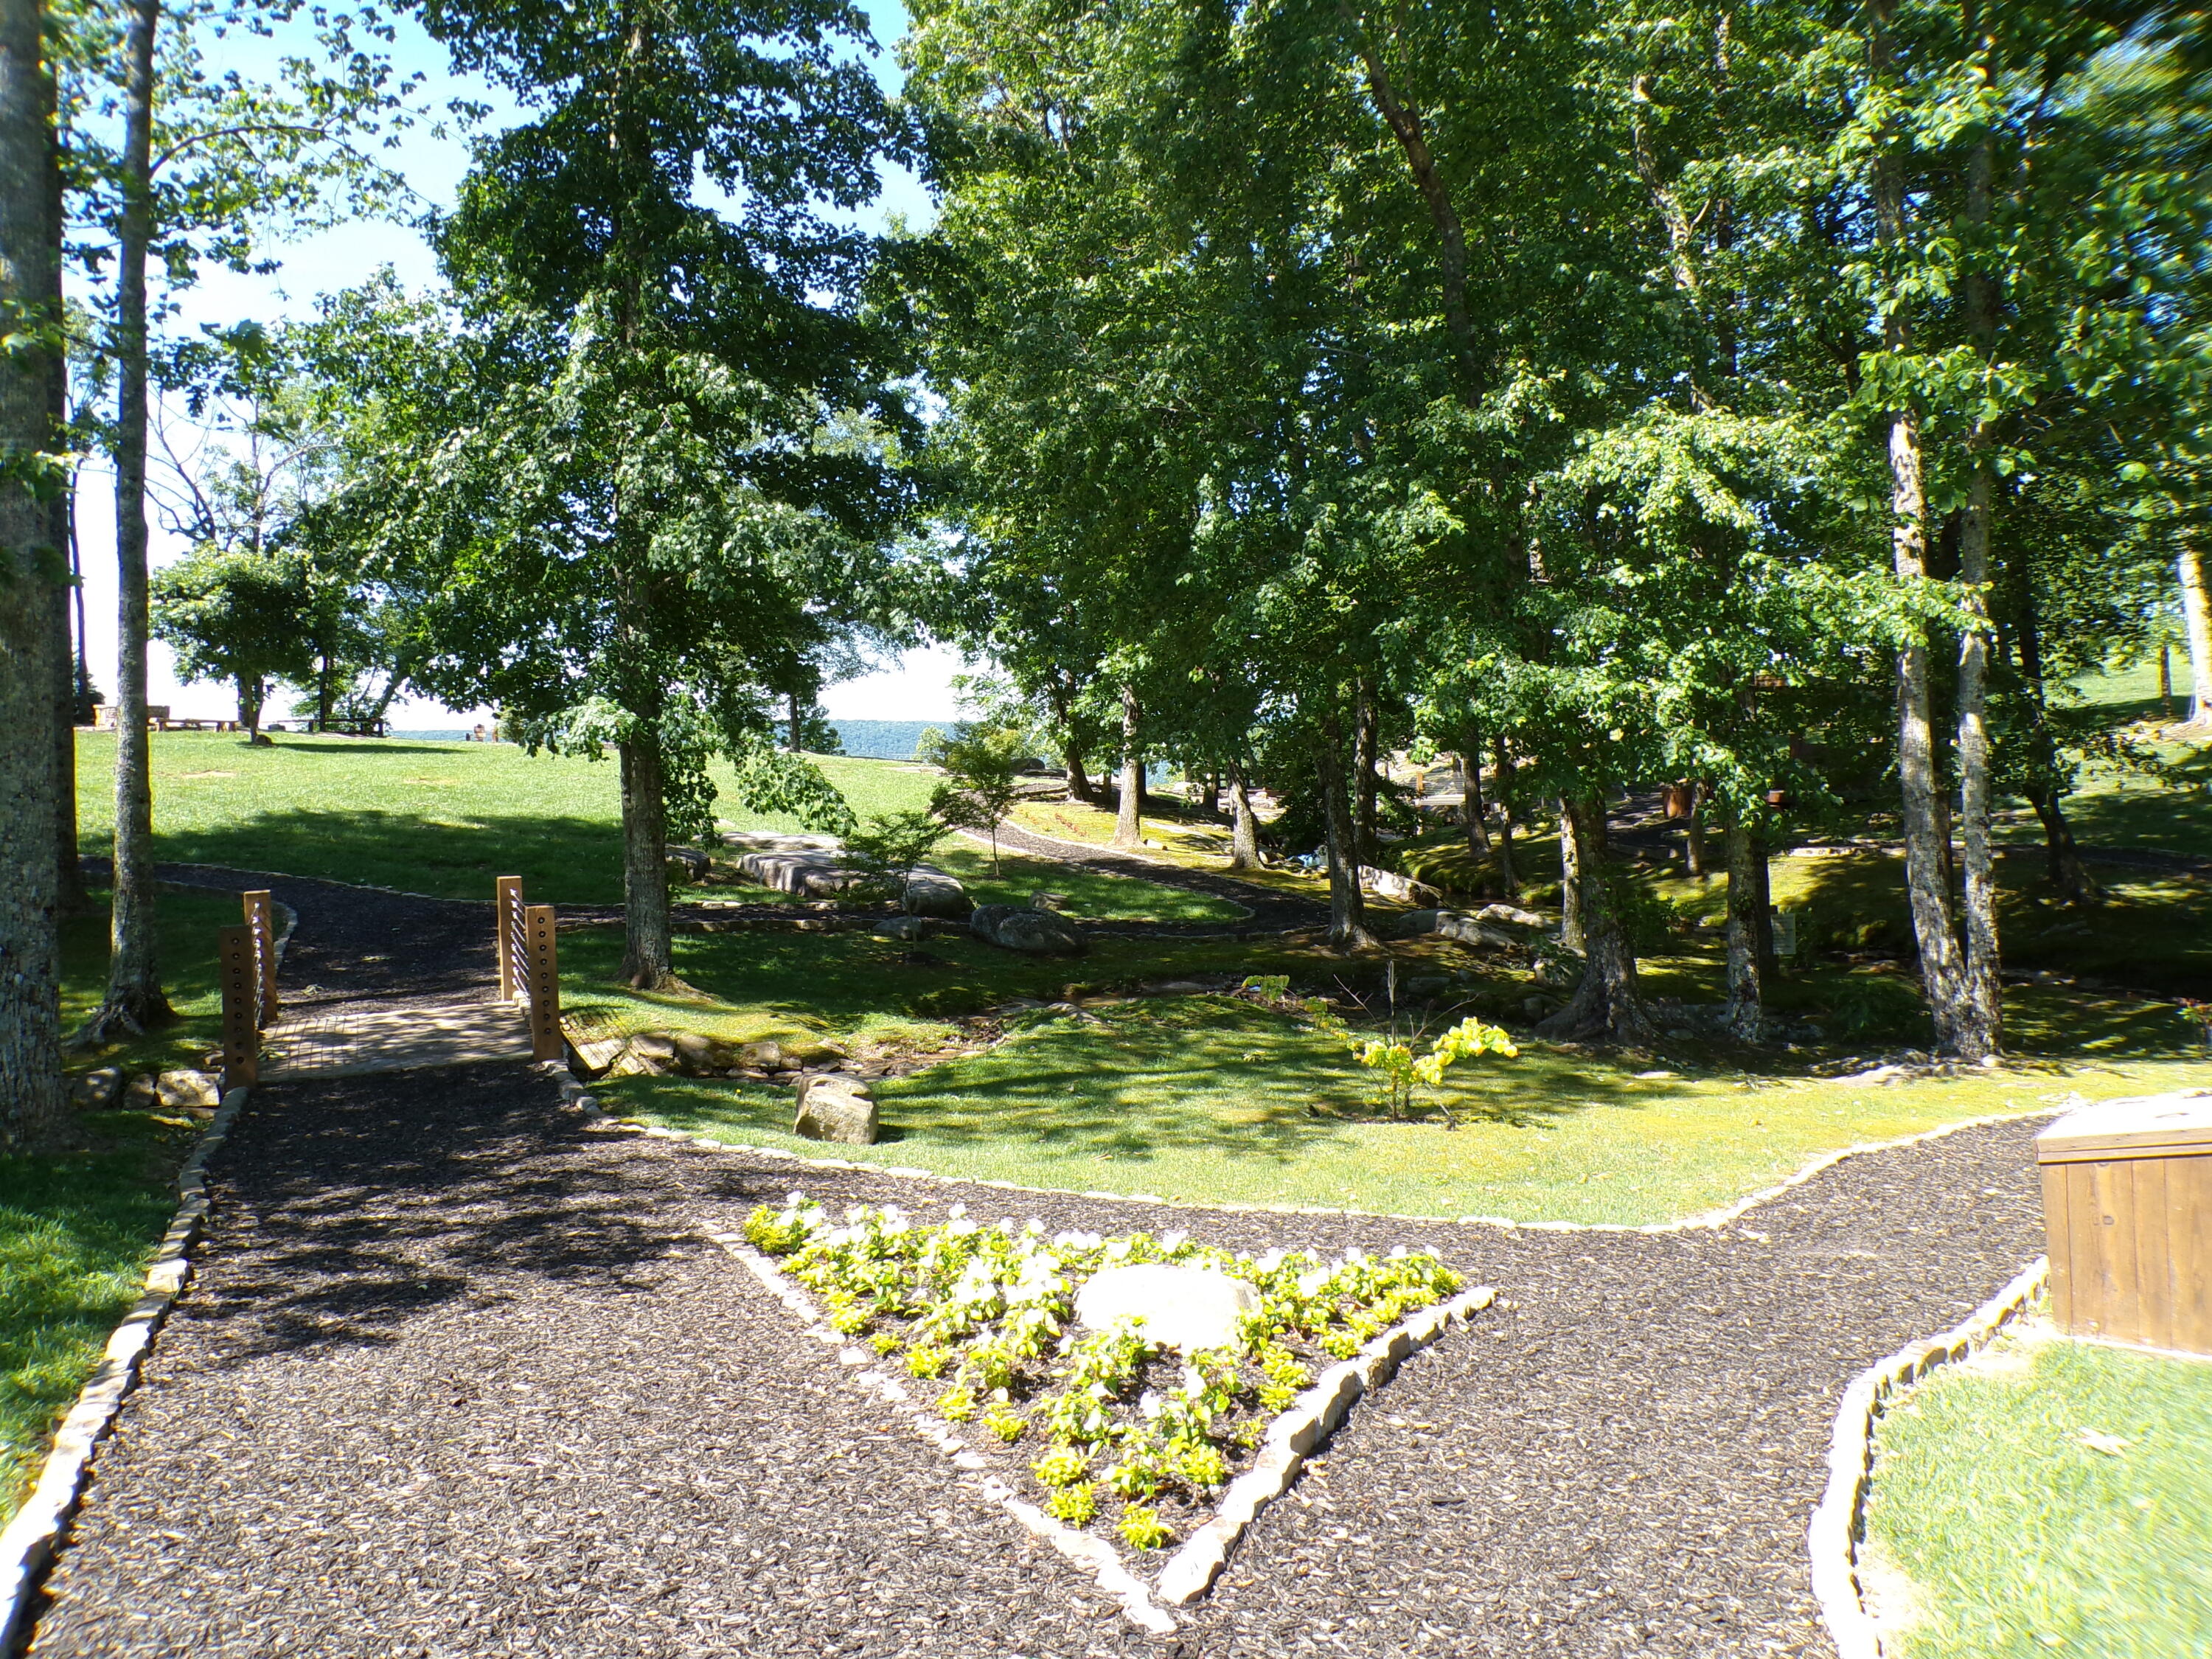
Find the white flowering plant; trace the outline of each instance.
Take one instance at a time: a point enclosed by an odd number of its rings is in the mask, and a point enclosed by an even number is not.
[[[1370,1339],[1460,1289],[1461,1278],[1431,1254],[1397,1249],[1379,1258],[1354,1249],[1328,1262],[1305,1252],[1237,1255],[1194,1243],[1182,1234],[1047,1232],[1042,1222],[978,1224],[956,1205],[944,1223],[924,1225],[895,1206],[848,1207],[839,1222],[804,1194],[793,1193],[780,1211],[759,1206],[744,1225],[747,1239],[821,1298],[830,1327],[887,1357],[902,1353],[909,1375],[944,1383],[936,1407],[950,1422],[975,1422],[1010,1448],[1026,1439],[1042,1446],[1028,1466],[1052,1513],[1072,1526],[1109,1525],[1135,1547],[1153,1550],[1175,1540],[1175,1520],[1192,1522],[1231,1477],[1234,1459],[1258,1446],[1267,1418],[1288,1407],[1327,1360],[1347,1358]],[[1088,1332],[1076,1328],[1073,1304],[1082,1283],[1105,1267],[1167,1262],[1212,1268],[1250,1284],[1260,1295],[1228,1346],[1183,1354],[1157,1346],[1132,1321]]]

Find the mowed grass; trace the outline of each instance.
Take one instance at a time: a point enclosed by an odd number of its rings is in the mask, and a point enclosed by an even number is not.
[[[13,1512],[30,1487],[58,1422],[97,1364],[110,1332],[143,1291],[144,1264],[174,1211],[176,1198],[167,1182],[196,1133],[196,1126],[183,1119],[117,1112],[82,1119],[81,1148],[54,1157],[0,1157],[0,1521]]]
[[[2079,1092],[2098,1097],[2212,1084],[2212,1063],[2155,1059],[1872,1088],[1815,1079],[1759,1079],[1528,1044],[1519,1059],[1465,1064],[1450,1075],[1454,1129],[1432,1111],[1403,1122],[1380,1119],[1367,1098],[1369,1073],[1297,1019],[1224,996],[1152,996],[1095,1006],[1084,1015],[1017,1014],[997,1047],[878,1085],[884,1137],[874,1147],[833,1149],[840,1155],[957,1176],[1189,1200],[1347,1207],[1396,1213],[1644,1224],[1699,1213],[1775,1182],[1819,1154],[1977,1116],[2053,1111]],[[681,972],[722,1001],[723,1013],[672,999],[620,1011],[636,1024],[712,1030],[732,1039],[795,1032],[830,1040],[894,1037],[927,1050],[933,1036],[927,993],[864,998],[865,966],[851,954],[830,971],[797,939],[753,939],[757,960],[718,969],[702,951],[678,957]],[[595,1085],[611,1110],[671,1127],[817,1154],[824,1149],[790,1135],[791,1091],[723,1080],[627,1078]],[[769,994],[732,1008],[781,957],[815,963],[804,999]],[[1295,971],[1296,963],[1249,958],[1242,966]],[[1092,957],[1088,972],[1109,971],[1113,958]]]
[[[120,1109],[74,1117],[69,1145],[51,1155],[0,1157],[0,1520],[14,1510],[29,1489],[56,1424],[98,1364],[107,1336],[143,1289],[143,1266],[174,1212],[173,1172],[202,1129],[189,1115]],[[240,915],[235,897],[163,892],[157,898],[160,958],[165,984],[180,1019],[136,1037],[65,1055],[71,1072],[110,1064],[129,1074],[197,1066],[220,1035],[214,930]],[[94,891],[95,908],[63,924],[63,1005],[65,1029],[80,1022],[99,1006],[106,981],[108,921],[105,891]]]
[[[496,876],[520,873],[532,900],[562,904],[610,904],[622,902],[619,781],[614,761],[528,754],[516,745],[362,740],[279,733],[271,747],[253,750],[234,734],[167,732],[152,737],[156,847],[161,860],[277,872],[457,898],[489,899]],[[941,855],[945,868],[983,882],[979,898],[1024,902],[1039,886],[1071,893],[1080,913],[1102,918],[1197,921],[1234,917],[1236,908],[1215,900],[1115,877],[1086,875],[1012,861],[992,881],[987,850],[954,840]],[[817,761],[860,816],[925,805],[938,775],[926,768],[898,763],[819,756]],[[112,848],[113,735],[86,730],[78,733],[80,835],[86,854],[105,854]],[[719,762],[711,771],[722,792],[717,814],[728,826],[793,833],[803,827],[789,817],[744,812],[732,799],[730,769]]]
[[[1904,1604],[1885,1618],[1887,1651],[1904,1659],[2026,1659],[2057,1653],[2100,1659],[2171,1659],[2212,1652],[2212,1361],[2166,1358],[2057,1339],[2045,1330],[1998,1343],[1974,1362],[1938,1372],[1881,1420],[1868,1528],[1884,1602]],[[2084,1439],[2085,1431],[2126,1443],[2101,1451]]]
[[[69,1049],[64,1059],[70,1072],[112,1066],[130,1074],[176,1068],[198,1068],[221,1041],[221,996],[216,971],[217,929],[242,920],[241,905],[234,895],[167,891],[157,895],[156,967],[177,1020],[135,1036],[126,1035],[107,1044]],[[100,1008],[107,979],[109,939],[108,893],[103,889],[91,892],[92,908],[62,922],[62,1010],[64,1031],[74,1030]]]

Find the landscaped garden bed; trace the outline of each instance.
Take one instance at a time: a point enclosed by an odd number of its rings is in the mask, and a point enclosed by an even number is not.
[[[1271,1421],[1292,1407],[1329,1364],[1345,1361],[1407,1316],[1433,1306],[1461,1288],[1460,1277],[1431,1254],[1395,1249],[1380,1258],[1353,1249],[1327,1262],[1305,1251],[1232,1255],[1173,1234],[1046,1231],[1042,1222],[979,1224],[956,1206],[945,1223],[921,1225],[896,1206],[849,1207],[840,1223],[796,1192],[779,1212],[760,1206],[745,1221],[745,1237],[821,1299],[830,1328],[902,1370],[949,1424],[974,1425],[1064,1525],[1117,1534],[1129,1547],[1149,1553],[1188,1535],[1207,1520],[1216,1498],[1262,1443]],[[1121,1292],[1148,1267],[1171,1270],[1150,1295],[1182,1300],[1153,1314],[1183,1328],[1159,1331],[1142,1316],[1115,1317],[1087,1291]]]

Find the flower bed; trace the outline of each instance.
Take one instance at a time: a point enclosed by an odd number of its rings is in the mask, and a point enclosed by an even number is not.
[[[1379,1259],[1356,1250],[1326,1264],[1306,1253],[1235,1255],[1193,1243],[1182,1235],[1045,1233],[1042,1223],[979,1224],[957,1206],[944,1224],[920,1226],[896,1206],[848,1208],[841,1226],[800,1194],[779,1212],[760,1206],[745,1221],[745,1237],[821,1297],[830,1326],[938,1389],[936,1408],[951,1423],[979,1423],[1048,1490],[1047,1510],[1072,1528],[1111,1529],[1139,1550],[1159,1549],[1201,1522],[1237,1463],[1260,1444],[1270,1418],[1290,1406],[1322,1364],[1352,1356],[1366,1340],[1460,1288],[1460,1278],[1431,1255],[1396,1249]],[[1211,1267],[1249,1284],[1259,1294],[1259,1307],[1239,1318],[1233,1344],[1185,1355],[1158,1347],[1129,1320],[1090,1333],[1074,1328],[1074,1299],[1084,1281],[1103,1268],[1151,1263]]]

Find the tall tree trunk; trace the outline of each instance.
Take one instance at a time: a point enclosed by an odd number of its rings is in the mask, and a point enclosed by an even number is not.
[[[634,988],[649,990],[664,988],[674,983],[670,902],[666,865],[666,837],[664,769],[656,733],[641,723],[640,732],[619,744],[624,855],[625,938],[621,976]]]
[[[1075,800],[1096,804],[1096,788],[1086,773],[1081,756],[1071,741],[1064,754],[1069,795]]]
[[[1741,809],[1731,804],[1723,809],[1723,832],[1728,868],[1727,919],[1727,1024],[1730,1033],[1743,1042],[1759,1042],[1765,1035],[1764,995],[1765,966],[1759,926],[1767,907],[1767,883],[1763,879],[1764,850]]]
[[[1561,839],[1576,843],[1575,868],[1585,959],[1584,973],[1568,1004],[1536,1026],[1539,1036],[1560,1040],[1609,1039],[1624,1042],[1644,1042],[1652,1032],[1638,993],[1636,962],[1613,908],[1606,861],[1606,811],[1602,795],[1593,791],[1567,796],[1562,802]]]
[[[1380,866],[1377,815],[1379,746],[1379,712],[1374,689],[1363,682],[1358,694],[1355,766],[1356,802],[1355,833],[1358,863],[1366,869]]]
[[[266,682],[262,677],[256,675],[241,675],[236,679],[240,721],[246,727],[248,746],[265,746],[269,741],[262,733],[260,728],[266,696]]]
[[[1487,862],[1492,849],[1482,794],[1480,777],[1481,748],[1479,735],[1470,728],[1463,736],[1460,760],[1463,787],[1462,811],[1470,854],[1480,862]]]
[[[159,0],[131,0],[126,32],[122,204],[118,249],[115,352],[118,391],[116,446],[116,533],[119,562],[114,831],[110,978],[103,1004],[78,1036],[87,1042],[105,1040],[118,1029],[137,1032],[173,1018],[158,975],[150,769],[146,692],[149,617],[146,493],[149,356],[146,269],[151,232],[150,149]]]
[[[1330,942],[1334,948],[1345,950],[1370,946],[1376,942],[1367,930],[1354,824],[1346,788],[1346,745],[1340,717],[1333,711],[1322,721],[1319,762],[1320,781],[1324,798],[1331,912]]]
[[[1960,781],[1959,828],[1961,847],[1965,957],[1957,1052],[1975,1061],[1996,1053],[2002,1043],[2002,1009],[1986,686],[1990,634],[1990,557],[1996,433],[1990,421],[1977,419],[1966,436],[1968,489],[1960,531],[1960,574],[1971,617],[1960,640],[1957,692],[1957,752]],[[1998,295],[1987,271],[1971,268],[1965,284],[1968,329],[1985,362],[1994,356]],[[1969,226],[1985,230],[1990,216],[1994,163],[1991,141],[1985,131],[1969,158],[1966,216]],[[1969,46],[1975,46],[1974,9],[1970,0],[1967,11]],[[1977,264],[1987,258],[1986,250],[1975,250]]]
[[[1692,878],[1701,878],[1706,874],[1705,830],[1704,811],[1710,798],[1710,790],[1703,781],[1692,781],[1690,785],[1689,811],[1685,827],[1686,871]]]
[[[795,755],[801,752],[802,720],[799,694],[793,692],[789,695],[787,703],[788,745],[790,752]]]
[[[58,712],[55,720],[58,902],[64,914],[76,914],[89,907],[80,864],[75,726],[78,692],[77,662],[71,648],[72,602],[82,605],[74,580],[52,587],[54,638],[52,659]],[[45,182],[47,248],[58,251],[66,230],[64,186],[59,138],[57,80],[50,67],[42,67],[39,79],[43,104],[40,115],[46,153]],[[55,559],[71,545],[73,521],[69,489],[57,488],[47,499],[47,542]],[[58,351],[50,354],[49,413],[52,432],[59,436],[68,422],[68,374],[66,354]],[[60,258],[52,254],[45,260],[46,303],[53,318],[65,314]]]
[[[2094,902],[2103,896],[2081,859],[2061,802],[2069,769],[2063,767],[2045,715],[2044,665],[2040,651],[2039,621],[2033,586],[2022,571],[2020,610],[2015,633],[2021,677],[2026,684],[2033,720],[2029,736],[2028,778],[2022,788],[2045,830],[2050,879],[2065,903],[2078,906]]]
[[[1231,800],[1233,817],[1232,841],[1230,864],[1231,870],[1248,871],[1262,868],[1258,844],[1256,816],[1252,807],[1248,778],[1241,762],[1231,762]]]
[[[1496,741],[1494,750],[1495,780],[1494,794],[1500,817],[1497,848],[1499,896],[1510,902],[1518,897],[1520,890],[1514,855],[1514,762],[1506,739],[1501,735]]]
[[[47,509],[23,477],[32,458],[53,448],[51,396],[53,352],[32,344],[0,357],[0,459],[11,464],[0,476],[0,1148],[45,1146],[60,1135],[66,1120],[61,1069],[58,986],[56,698],[53,664],[61,637],[52,623],[62,560]],[[51,306],[55,248],[50,220],[41,8],[37,0],[0,0],[0,302],[15,319],[40,316]]]
[[[1140,738],[1140,708],[1133,688],[1125,684],[1121,690],[1122,716],[1121,749],[1116,823],[1112,844],[1117,848],[1135,848],[1141,842],[1141,811],[1145,772]]]
[[[1564,797],[1559,800],[1559,844],[1561,868],[1561,913],[1560,943],[1574,950],[1583,950],[1586,943],[1585,925],[1583,911],[1583,885],[1581,878],[1581,847],[1570,823],[1568,804]]]
[[[1939,792],[1930,713],[1929,655],[1924,624],[1915,623],[1910,641],[1898,651],[1895,671],[1899,767],[1907,884],[1923,981],[1942,1049],[1957,1053],[1965,1009],[1963,963],[1949,907],[1947,834],[1939,823]],[[1890,414],[1887,447],[1892,479],[1892,543],[1894,573],[1900,583],[1916,583],[1925,578],[1927,515],[1923,449],[1916,410],[1902,403]],[[1896,149],[1902,139],[1887,134],[1873,163],[1873,193],[1878,240],[1886,249],[1899,249],[1906,241],[1905,179]],[[1869,52],[1877,81],[1892,79],[1887,33],[1895,0],[1869,0]],[[1884,317],[1885,347],[1899,356],[1911,349],[1911,331],[1899,300]]]
[[[2192,683],[2191,709],[2187,726],[2193,730],[2212,730],[2212,598],[2209,598],[2203,553],[2197,546],[2183,546],[2177,557],[2177,575],[2183,605]]]

